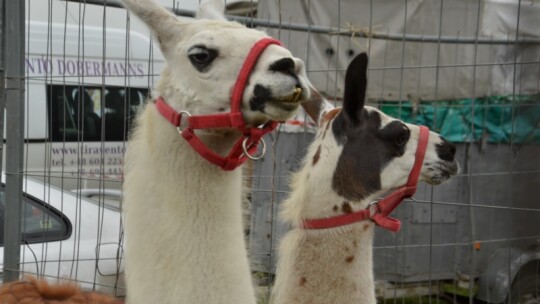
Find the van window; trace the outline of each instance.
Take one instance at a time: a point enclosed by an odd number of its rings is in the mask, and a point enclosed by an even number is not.
[[[22,243],[26,244],[46,242],[57,241],[67,239],[71,234],[71,224],[67,218],[60,212],[44,203],[27,196],[23,196],[22,219]],[[0,188],[0,246],[4,246],[4,235],[3,231],[4,227],[5,193],[3,184]]]
[[[122,141],[127,140],[137,111],[141,109],[145,101],[149,90],[141,88],[131,88],[107,86],[83,86],[61,85],[47,85],[47,103],[49,122],[49,137],[51,141],[65,141],[69,142],[78,141]]]

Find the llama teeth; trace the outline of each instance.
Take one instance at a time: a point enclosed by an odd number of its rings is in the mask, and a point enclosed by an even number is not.
[[[293,94],[284,97],[278,98],[276,99],[283,102],[294,103],[298,102],[302,94],[303,90],[300,88],[295,88],[293,92]]]

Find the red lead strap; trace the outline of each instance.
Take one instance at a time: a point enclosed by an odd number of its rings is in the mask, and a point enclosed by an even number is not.
[[[417,185],[429,139],[429,129],[424,126],[420,126],[419,138],[415,155],[415,162],[408,178],[406,185],[397,189],[380,201],[374,201],[365,209],[355,212],[329,218],[306,220],[301,223],[301,228],[306,229],[322,229],[338,227],[369,219],[373,220],[377,225],[385,229],[395,232],[400,230],[401,224],[399,220],[387,216],[405,199],[412,197],[416,191]]]
[[[262,140],[264,146],[263,136],[275,129],[278,123],[274,121],[270,121],[261,127],[249,128],[247,127],[240,110],[243,94],[250,75],[263,51],[272,44],[281,45],[280,41],[267,37],[257,41],[250,51],[240,71],[233,89],[231,97],[231,111],[227,113],[191,116],[188,112],[177,112],[173,109],[164,101],[162,97],[158,97],[156,101],[156,106],[161,115],[174,125],[182,136],[192,147],[196,152],[208,161],[227,171],[233,170],[245,162],[248,158],[255,159],[262,157],[262,155],[256,156],[258,145]],[[226,157],[224,157],[214,152],[207,147],[194,132],[195,129],[208,129],[211,128],[235,128],[241,131],[242,135],[234,145],[232,149]],[[183,124],[187,126],[181,131],[180,127]],[[187,124],[181,120],[187,119]]]

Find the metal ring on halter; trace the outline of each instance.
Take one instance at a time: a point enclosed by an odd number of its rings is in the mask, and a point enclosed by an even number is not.
[[[180,123],[181,125],[182,123],[182,116],[185,115],[189,118],[190,116],[191,118],[191,114],[189,112],[185,111],[182,111],[178,112],[178,113],[180,117]],[[177,130],[179,134],[182,134],[183,130],[182,130],[180,125],[178,127],[177,125]]]
[[[380,202],[376,200],[371,202],[370,202],[366,209],[370,211],[370,217],[371,217],[380,212],[377,205]]]
[[[243,151],[244,153],[249,159],[254,160],[256,161],[261,159],[265,154],[266,150],[266,144],[263,138],[261,138],[259,142],[263,143],[262,144],[262,149],[261,153],[258,154],[260,155],[253,155],[249,154],[247,146],[247,142],[248,138],[247,137],[243,140],[242,145]]]

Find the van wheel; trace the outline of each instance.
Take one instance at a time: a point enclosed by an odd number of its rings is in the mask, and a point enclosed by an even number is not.
[[[511,292],[508,296],[505,302],[507,304],[536,304],[540,303],[540,274],[535,271],[526,271],[526,273],[518,273],[512,284],[511,288]]]

